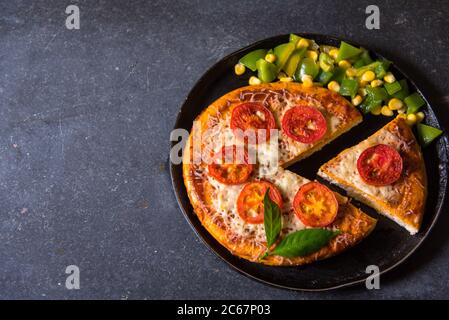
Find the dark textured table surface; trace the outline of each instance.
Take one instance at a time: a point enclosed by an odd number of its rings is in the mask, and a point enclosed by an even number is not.
[[[393,272],[381,278],[381,289],[368,291],[363,286],[322,293],[306,293],[287,291],[267,286],[246,278],[232,270],[207,249],[196,237],[177,206],[167,170],[170,132],[181,104],[196,80],[213,64],[227,54],[260,39],[292,32],[312,32],[330,34],[353,40],[390,57],[413,77],[436,108],[447,128],[449,68],[449,1],[375,1],[381,11],[381,30],[365,29],[365,8],[373,1],[166,1],[91,1],[71,2],[79,5],[81,16],[80,30],[68,30],[65,26],[65,10],[70,1],[1,1],[0,5],[0,298],[149,298],[259,298],[263,299],[362,298],[449,298],[449,254],[448,213],[446,209],[427,241],[408,261]],[[67,290],[65,268],[71,264],[80,267],[81,290]]]

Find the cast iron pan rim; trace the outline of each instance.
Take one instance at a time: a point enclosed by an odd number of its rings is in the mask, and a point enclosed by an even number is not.
[[[296,291],[313,292],[318,292],[353,286],[364,282],[367,278],[363,278],[332,286],[317,288],[303,288],[291,287],[274,283],[257,277],[241,269],[220,255],[200,234],[189,218],[188,214],[180,201],[181,196],[175,182],[175,165],[170,162],[170,177],[175,194],[177,202],[185,218],[196,235],[203,243],[211,251],[235,270],[247,277],[257,281],[274,287]],[[260,40],[231,53],[222,58],[206,71],[194,85],[184,101],[176,118],[174,129],[177,129],[181,118],[183,107],[187,101],[191,100],[193,92],[215,71],[221,61],[226,60],[237,54],[245,51],[252,47],[257,47],[264,43],[288,36],[288,34],[284,34]],[[384,274],[394,269],[407,260],[421,245],[433,228],[441,213],[443,205],[446,199],[446,192],[444,192],[441,198],[439,205],[436,209],[436,213],[427,230],[417,244],[408,253],[395,263],[389,267],[380,271],[379,276]],[[333,35],[329,35],[314,33],[295,33],[304,37],[314,39],[317,37],[335,41],[344,41],[360,47],[358,43],[340,38]],[[425,101],[430,107],[430,104],[422,92],[408,75],[396,65],[394,65],[397,70],[402,73],[413,86],[418,89]],[[447,154],[445,161],[440,161],[440,175],[447,176],[448,165]],[[443,144],[445,150],[449,150],[448,134],[444,132],[440,139],[439,143]],[[442,189],[447,190],[447,180],[444,180]],[[437,125],[441,128],[441,122],[436,117]],[[382,58],[384,56],[375,52],[377,56]]]

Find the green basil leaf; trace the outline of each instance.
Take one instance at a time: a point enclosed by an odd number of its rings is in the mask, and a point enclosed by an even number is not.
[[[275,242],[281,230],[281,212],[279,206],[275,202],[270,199],[269,194],[269,188],[265,194],[263,202],[264,204],[264,224],[267,243],[268,249]]]
[[[305,256],[312,253],[317,251],[329,243],[332,238],[340,233],[340,231],[334,231],[323,229],[306,229],[297,231],[287,235],[269,255],[277,255],[287,257]]]

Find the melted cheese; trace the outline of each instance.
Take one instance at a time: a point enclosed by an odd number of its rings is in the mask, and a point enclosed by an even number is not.
[[[282,163],[286,163],[297,157],[311,148],[315,144],[306,144],[296,141],[285,135],[283,131],[279,129],[280,161]],[[275,118],[278,119],[278,127],[281,128],[281,120],[287,111],[298,104],[298,98],[290,94],[282,96],[278,94],[270,101],[270,105],[273,111]],[[309,102],[325,115],[327,123],[327,135],[333,135],[339,128],[342,123],[341,119],[335,115],[326,112],[327,109],[318,101],[310,98],[300,97],[302,102],[305,100]]]
[[[358,172],[357,165],[357,161],[361,153],[368,148],[381,143],[389,145],[399,151],[401,146],[404,142],[395,135],[385,129],[380,135],[373,136],[366,140],[342,153],[338,156],[338,160],[333,162],[332,165],[325,167],[332,174],[343,179],[363,192],[368,195],[387,200],[391,203],[399,200],[402,196],[399,189],[395,185],[377,186],[369,185],[363,181]],[[321,170],[318,175],[322,176],[326,176]]]
[[[229,228],[238,235],[261,243],[265,242],[265,233],[263,224],[251,224],[246,222],[238,215],[236,205],[238,196],[244,185],[244,184],[235,186],[225,185],[217,181],[209,176],[209,181],[214,188],[215,192],[213,199],[213,205],[217,213]],[[306,228],[293,212],[293,199],[300,186],[310,181],[286,170],[279,169],[275,175],[265,176],[264,179],[271,182],[278,188],[282,195],[284,201],[284,205],[282,209],[283,228],[282,233],[288,233]]]

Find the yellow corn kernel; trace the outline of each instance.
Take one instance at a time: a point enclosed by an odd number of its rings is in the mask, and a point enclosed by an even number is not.
[[[332,48],[329,52],[329,56],[333,59],[335,60],[337,58],[339,51],[339,49],[335,48],[333,50]]]
[[[407,110],[407,109],[405,106],[397,110],[398,114],[405,114]]]
[[[245,73],[246,69],[246,68],[243,64],[239,63],[237,63],[234,68],[235,74],[237,75],[241,75]]]
[[[381,114],[385,116],[393,116],[393,111],[391,109],[390,110],[388,106],[383,106],[381,109]]]
[[[309,41],[307,39],[301,38],[298,42],[296,46],[298,48],[307,48],[309,45]]]
[[[419,112],[417,112],[416,115],[417,118],[417,122],[420,122],[424,120],[425,116],[425,114],[421,111]]]
[[[313,80],[312,76],[308,75],[309,74],[305,74],[301,76],[301,80],[302,82],[307,81],[313,81]]]
[[[389,106],[390,110],[398,110],[403,108],[404,107],[404,103],[399,99],[395,98],[391,98],[388,103],[388,108]]]
[[[330,81],[328,85],[328,89],[336,92],[339,92],[340,88],[340,87],[339,83],[335,81]]]
[[[355,68],[351,67],[347,69],[346,72],[345,72],[348,77],[355,77],[357,72]]]
[[[313,78],[309,75],[303,75],[301,78],[302,84],[306,87],[312,87],[313,85]]]
[[[406,119],[407,119],[407,115],[404,113],[400,113],[400,115],[399,113],[397,117],[399,118]]]
[[[371,114],[376,115],[380,115],[381,113],[381,111],[382,107],[380,106],[376,107],[375,109],[371,110]]]
[[[296,48],[300,49],[301,48],[306,48],[310,45],[309,40],[302,38],[296,43]]]
[[[276,56],[272,53],[268,53],[267,55],[266,53],[265,59],[267,62],[274,63],[276,60]]]
[[[287,77],[289,76],[285,73],[281,71],[281,72],[278,73],[277,77],[280,81],[281,78]]]
[[[361,80],[359,82],[359,87],[363,89],[365,86],[366,88],[366,86],[369,82]]]
[[[361,105],[359,104],[361,103],[363,99],[360,95],[356,95],[352,100],[352,104],[355,106]]]
[[[351,65],[349,61],[345,60],[341,60],[338,64],[338,66],[344,69],[347,69],[351,67]]]
[[[372,81],[371,82],[370,84],[372,88],[376,87],[381,87],[379,86],[383,85],[383,81],[381,80],[376,79]]]
[[[278,79],[282,82],[291,82],[293,81],[292,77],[288,77],[288,76],[286,77],[282,77]]]
[[[311,50],[307,50],[305,54],[305,56],[312,59],[312,60],[317,61],[318,57],[318,53],[315,51]]]
[[[326,72],[330,72],[333,68],[334,64],[333,66],[333,61],[328,61],[330,62],[325,61],[321,61],[320,59],[319,63],[318,63],[321,69]]]
[[[396,79],[394,75],[390,72],[389,72],[383,77],[385,78],[383,78],[385,82],[390,83],[392,83],[396,81]]]
[[[255,76],[251,76],[249,79],[249,85],[258,85],[262,83],[260,79]]]
[[[312,82],[306,81],[307,82],[303,82],[303,86],[307,87],[307,88],[315,86],[314,85],[313,80]]]
[[[363,97],[365,97],[367,93],[366,89],[364,88],[359,88],[358,90],[358,94]]]
[[[361,81],[368,82],[370,82],[374,80],[375,78],[376,77],[374,72],[369,70],[363,73],[361,77]]]
[[[406,119],[406,123],[411,126],[415,124],[416,124],[417,120],[417,118],[415,114],[408,114]]]

